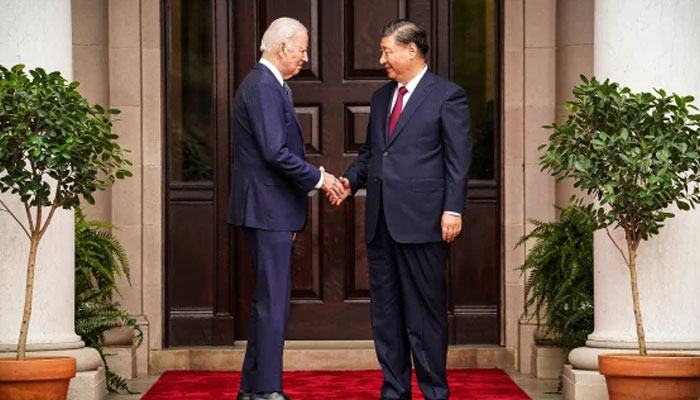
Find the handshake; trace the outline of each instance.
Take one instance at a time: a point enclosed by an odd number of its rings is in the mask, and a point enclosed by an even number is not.
[[[321,165],[320,170],[323,177],[320,189],[324,192],[329,202],[334,206],[338,206],[351,194],[350,183],[346,178],[342,177],[339,178],[329,173],[325,172],[325,170]]]

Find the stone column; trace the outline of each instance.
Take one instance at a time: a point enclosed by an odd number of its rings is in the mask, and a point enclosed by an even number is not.
[[[37,260],[33,307],[29,331],[28,348],[32,355],[62,355],[76,357],[78,365],[78,375],[71,383],[69,399],[92,399],[104,397],[104,373],[99,355],[96,350],[86,347],[74,330],[74,223],[72,210],[59,210],[55,214],[50,226],[39,247]],[[26,64],[26,70],[40,66],[48,71],[60,71],[69,81],[72,77],[71,26],[71,0],[57,0],[48,2],[41,0],[0,0],[0,35],[3,39],[0,43],[0,63],[8,68],[16,64]],[[5,212],[0,212],[0,299],[0,357],[13,357],[18,342],[25,295],[26,271],[29,243],[18,224]],[[22,205],[14,194],[0,194],[3,201],[20,219],[25,220]]]
[[[540,152],[537,146],[546,142],[549,134],[542,126],[551,123],[554,117],[555,107],[556,57],[556,0],[544,0],[540,1],[523,1],[523,70],[506,69],[507,74],[521,72],[521,78],[506,76],[506,83],[514,83],[521,79],[523,86],[522,93],[523,121],[522,153],[516,155],[506,146],[506,159],[508,163],[522,162],[522,189],[513,185],[515,175],[506,178],[506,205],[509,197],[522,196],[522,210],[520,215],[513,215],[521,218],[518,225],[522,226],[521,233],[531,232],[535,227],[528,220],[554,221],[556,217],[554,206],[555,202],[554,177],[540,169],[539,162]],[[514,330],[518,321],[518,367],[521,372],[526,373],[532,372],[534,335],[536,328],[536,322],[532,315],[523,314],[524,292],[524,284],[528,278],[515,269],[524,261],[525,254],[532,246],[534,242],[528,242],[515,253],[520,264],[507,266],[505,296],[507,300],[517,295],[517,301],[513,302],[514,307],[506,309],[506,338],[515,336],[509,332],[509,327]],[[506,93],[506,112],[508,112],[508,102],[513,103],[511,96],[520,92],[516,89],[514,93]],[[513,248],[509,237],[506,241],[507,252]],[[518,145],[518,141],[510,140],[512,144]],[[509,28],[517,30],[517,25]],[[507,206],[506,212],[513,210]],[[522,253],[523,248],[527,251]]]
[[[684,95],[700,95],[700,77],[696,74],[700,59],[700,3],[692,0],[597,0],[595,6],[594,71],[599,79],[609,78],[636,91],[648,91],[658,88]],[[697,228],[700,224],[700,210],[685,212],[672,209],[677,217],[668,221],[657,237],[640,245],[638,263],[641,308],[649,349],[659,351],[700,351],[700,303],[697,298],[700,287],[700,247],[697,242]],[[637,345],[628,268],[605,232],[598,232],[594,238],[595,286],[595,329],[588,339],[586,347],[573,350],[564,373],[564,399],[607,399],[604,379],[597,371],[597,355],[602,353],[621,352],[636,352]],[[616,231],[613,236],[624,247],[624,236]]]

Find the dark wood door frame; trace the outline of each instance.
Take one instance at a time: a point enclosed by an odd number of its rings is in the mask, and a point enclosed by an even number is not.
[[[211,182],[185,183],[172,181],[169,168],[165,168],[166,189],[165,194],[165,292],[164,345],[230,345],[239,338],[246,325],[247,299],[246,273],[240,276],[241,262],[247,262],[241,234],[224,223],[227,210],[231,158],[230,127],[230,108],[235,89],[257,58],[261,29],[246,32],[236,25],[237,18],[254,16],[256,26],[264,25],[264,14],[280,4],[272,0],[212,0],[213,52],[212,128],[214,177]],[[448,301],[450,328],[450,343],[479,343],[502,344],[503,308],[502,293],[502,183],[501,152],[502,0],[496,0],[496,9],[495,94],[494,140],[495,180],[470,180],[469,206],[465,221],[465,234],[458,244],[452,247],[448,269]],[[452,75],[451,42],[451,1],[397,0],[398,16],[408,16],[428,27],[431,48],[429,56],[431,70],[448,79]],[[205,288],[187,288],[174,266],[181,256],[179,247],[199,234],[212,239],[206,245],[210,252],[201,260],[209,285]],[[343,111],[332,115],[343,120],[345,149],[341,158],[327,161],[334,172],[342,172],[359,146],[353,137],[368,110],[369,96],[362,95],[357,101],[347,100]],[[318,68],[320,52],[315,52],[310,65],[292,85],[300,112],[312,118],[315,111],[323,130],[325,106],[313,100],[307,86],[314,80],[322,82],[324,71]],[[170,44],[169,6],[172,0],[162,0],[166,137],[164,142],[166,167],[170,164],[170,135],[172,124],[168,103],[172,87],[168,78],[171,73],[167,49]],[[323,29],[325,24],[334,23],[323,17],[330,11],[343,14],[340,24],[352,22],[351,13],[355,1],[347,0],[333,4],[318,0],[309,0],[309,8],[316,10],[314,29]],[[309,228],[317,230],[319,224],[352,219],[362,203],[350,202],[341,214],[325,212],[323,202],[312,200],[310,207],[318,216]],[[364,87],[379,87],[386,79],[369,69],[348,70],[350,63],[334,64]],[[356,290],[358,277],[347,267],[342,274],[343,286],[349,303],[366,304],[367,293]],[[359,251],[357,240],[363,234],[351,223],[344,233],[346,251],[341,258],[347,266],[355,262]],[[318,38],[315,45],[326,53],[329,46],[350,46],[346,30],[344,35],[331,43]],[[180,298],[186,290],[204,290],[206,294],[191,306]],[[297,292],[299,310],[314,305],[316,294]],[[308,138],[311,162],[319,162],[318,146],[326,145]],[[468,286],[483,278],[487,283],[474,294]],[[175,225],[185,223],[178,230],[191,230],[189,237],[172,230]],[[188,209],[208,220],[192,222]],[[481,259],[477,252],[486,249],[492,256]],[[333,60],[321,60],[322,63],[338,63]],[[367,331],[358,330],[356,334],[367,335]],[[484,230],[484,220],[491,224]],[[493,239],[483,241],[484,235]],[[476,229],[466,228],[469,223]]]

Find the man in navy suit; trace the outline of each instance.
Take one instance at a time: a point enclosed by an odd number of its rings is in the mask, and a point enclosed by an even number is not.
[[[227,223],[242,227],[253,260],[256,282],[251,306],[247,346],[242,369],[241,385],[237,400],[261,399],[274,400],[290,399],[282,390],[282,358],[284,339],[289,310],[291,286],[290,269],[294,233],[303,230],[306,222],[308,192],[322,188],[330,199],[343,195],[343,186],[336,178],[304,160],[304,145],[300,123],[293,106],[291,90],[285,81],[298,74],[307,58],[308,32],[300,22],[290,18],[281,18],[272,22],[264,34],[261,43],[262,58],[245,77],[235,96],[233,113],[234,161]]]
[[[462,226],[461,216],[465,209],[469,168],[471,160],[470,119],[466,93],[462,88],[428,71],[425,59],[428,49],[425,30],[410,20],[397,20],[386,25],[382,30],[380,61],[393,81],[383,86],[372,95],[366,142],[361,148],[358,157],[344,174],[345,194],[340,198],[331,200],[335,205],[367,184],[365,235],[368,251],[373,334],[377,356],[383,372],[384,381],[381,390],[381,399],[411,399],[411,355],[420,388],[425,399],[448,399],[449,393],[446,377],[446,359],[448,343],[445,264],[449,244],[460,233]]]

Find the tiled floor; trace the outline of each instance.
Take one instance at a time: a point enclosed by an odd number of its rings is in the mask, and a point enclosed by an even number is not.
[[[514,373],[509,376],[534,400],[559,400],[562,398],[560,394],[555,394],[558,382],[555,380],[539,380],[530,376]],[[131,381],[131,385],[132,390],[142,393],[137,395],[113,395],[107,396],[107,400],[135,400],[140,399],[155,382],[158,378],[156,375],[143,378],[139,378]]]

